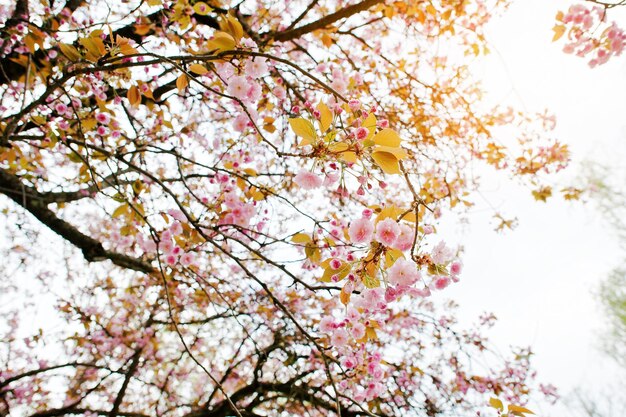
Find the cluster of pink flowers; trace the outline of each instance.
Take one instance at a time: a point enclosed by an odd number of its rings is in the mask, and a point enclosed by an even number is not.
[[[568,39],[563,49],[565,53],[574,53],[578,56],[582,57],[586,56],[591,52],[595,52],[589,61],[589,65],[592,67],[606,63],[611,57],[621,55],[626,45],[626,33],[613,22],[606,27],[604,29],[598,37],[596,34],[598,24],[605,23],[607,14],[605,9],[599,6],[595,6],[591,8],[581,4],[571,6],[561,19],[562,23],[569,27]]]
[[[348,307],[344,320],[337,323],[331,315],[323,317],[319,325],[320,330],[330,336],[330,342],[341,355],[340,363],[342,368],[347,372],[353,372],[355,377],[352,381],[345,379],[340,382],[341,388],[353,393],[358,401],[370,401],[383,393],[383,386],[381,382],[386,375],[381,365],[381,355],[377,352],[367,352],[363,343],[358,344],[355,349],[349,346],[350,341],[360,341],[366,337],[366,324],[371,324],[367,319],[363,325],[363,316],[356,307]],[[384,303],[380,295],[380,289],[369,289],[364,291],[365,295],[364,301],[371,308],[375,308]]]
[[[169,214],[175,216],[176,220],[171,224],[169,228],[163,231],[160,236],[159,249],[163,255],[165,261],[168,265],[172,266],[180,262],[181,266],[188,267],[195,263],[195,255],[191,252],[186,252],[174,242],[174,237],[182,234],[183,230],[181,222],[185,220],[183,215],[171,209]]]
[[[235,191],[231,190],[224,195],[224,205],[228,208],[229,212],[224,216],[220,222],[220,224],[233,224],[244,227],[248,227],[252,218],[256,213],[256,208],[254,204],[242,201]]]

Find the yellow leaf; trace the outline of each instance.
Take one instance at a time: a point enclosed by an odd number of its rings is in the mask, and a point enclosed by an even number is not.
[[[535,413],[528,409],[523,407],[512,404],[508,405],[508,412],[513,414],[516,415],[524,416],[525,412],[527,414],[533,414]]]
[[[376,225],[379,221],[381,221],[387,218],[390,218],[396,221],[398,216],[405,211],[394,205],[389,205],[381,209],[375,220]]]
[[[102,57],[106,53],[106,49],[102,39],[96,36],[91,36],[91,37],[79,39],[79,43],[84,47],[87,53],[86,58],[93,62],[95,62]]]
[[[81,56],[77,49],[72,45],[63,43],[61,43],[58,45],[62,54],[71,61],[75,61],[79,60]]]
[[[94,118],[86,118],[81,121],[81,126],[83,130],[92,130],[96,128],[97,124],[97,120]]]
[[[386,128],[377,133],[373,138],[374,144],[391,147],[395,147],[395,148],[399,147],[401,143],[401,139],[397,133],[393,129]]]
[[[368,327],[366,330],[366,335],[369,341],[370,340],[377,340],[377,334],[375,329],[371,327]]]
[[[196,63],[189,66],[189,69],[192,73],[200,75],[203,75],[209,72],[207,68],[200,64]]]
[[[187,75],[186,74],[182,74],[177,78],[176,82],[176,86],[180,93],[181,92],[189,85],[187,84],[189,84]]]
[[[262,191],[255,187],[252,187],[250,190],[249,194],[255,201],[259,201],[264,200],[266,196]]]
[[[337,275],[340,281],[348,275],[351,270],[351,265],[347,263],[342,262],[341,266],[336,270],[328,266],[325,269],[325,271],[320,281],[327,282],[332,282],[332,276]]]
[[[317,107],[320,112],[320,119],[319,121],[321,129],[323,133],[327,131],[331,124],[333,119],[333,115],[331,111],[325,103],[320,102]]]
[[[343,152],[340,157],[340,159],[349,164],[353,164],[357,162],[358,159],[356,153],[351,151],[346,151],[348,152]]]
[[[42,125],[46,124],[47,120],[44,116],[38,115],[33,115],[31,118],[31,119],[34,123],[38,125]]]
[[[244,172],[249,176],[256,177],[258,174],[256,170],[252,168],[244,168]]]
[[[295,243],[307,243],[311,241],[311,237],[308,235],[304,233],[297,233],[292,237],[291,241]]]
[[[212,8],[207,5],[206,3],[202,2],[198,2],[194,4],[193,8],[195,13],[202,16],[206,15],[212,11]]]
[[[334,153],[338,155],[339,159],[344,161],[347,163],[357,163],[357,156],[355,152],[349,150],[350,146],[346,143],[340,142],[341,143],[336,143],[329,146],[329,150]]]
[[[224,32],[219,31],[214,34],[213,38],[207,41],[207,46],[209,51],[214,51],[219,52],[231,50],[235,49],[236,43],[235,39],[229,34]]]
[[[502,401],[497,398],[493,397],[489,399],[489,402],[490,406],[501,411],[503,410],[503,405]]]
[[[389,249],[385,254],[386,267],[389,268],[400,258],[404,259],[404,255],[403,255],[402,251],[395,249]]]
[[[397,147],[381,146],[377,146],[374,150],[374,152],[385,152],[393,154],[398,160],[405,159],[408,155],[408,154],[403,148]]]
[[[565,32],[566,28],[564,25],[558,25],[558,24],[553,27],[554,35],[552,41],[554,42],[561,38]]]
[[[558,11],[556,17],[554,18],[558,21],[562,21],[564,17],[564,13],[562,11]]]
[[[124,43],[124,44],[119,45],[119,49],[122,54],[125,55],[131,55],[136,54],[139,52],[137,50],[128,43]]]
[[[145,36],[146,35],[152,31],[152,25],[146,24],[135,24],[134,27],[134,31],[137,35],[141,36]]]
[[[221,30],[232,36],[232,37],[237,43],[243,36],[243,29],[240,23],[235,17],[231,15],[227,15],[220,20],[219,25]]]
[[[26,45],[32,54],[36,53],[35,52],[35,42],[36,40],[34,36],[30,33],[23,38],[23,41]]]
[[[122,204],[115,209],[112,215],[113,218],[116,218],[126,214],[128,211],[128,205],[126,204]]]
[[[305,253],[308,259],[312,260],[311,261],[316,263],[320,261],[321,257],[321,253],[319,248],[314,244],[310,243],[306,245],[305,249]]]
[[[362,278],[364,285],[368,288],[375,288],[380,286],[380,282],[377,278],[373,277],[368,274],[367,274]]]
[[[328,32],[324,32],[321,37],[321,40],[324,46],[328,47],[332,46],[333,42],[333,38],[332,37]]]
[[[305,119],[301,118],[292,118],[288,120],[291,128],[295,134],[303,139],[299,146],[303,146],[314,143],[317,137],[313,124],[309,121]]]
[[[546,187],[542,187],[538,190],[533,190],[532,193],[533,197],[538,201],[541,201],[546,202],[548,198],[552,196],[552,188],[548,186],[544,186]]]
[[[407,213],[400,219],[403,220],[414,223],[416,222],[416,216],[414,211],[411,211]]]
[[[340,301],[345,305],[347,305],[349,303],[351,295],[351,293],[347,292],[342,290],[340,293]]]
[[[388,152],[380,151],[376,151],[372,153],[372,157],[376,163],[385,173],[390,174],[400,174],[400,172],[398,160],[394,154]]]

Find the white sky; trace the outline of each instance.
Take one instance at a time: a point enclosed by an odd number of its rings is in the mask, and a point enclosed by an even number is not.
[[[500,320],[492,332],[492,340],[504,353],[510,345],[531,346],[536,354],[534,361],[540,380],[555,383],[565,395],[578,386],[588,390],[612,389],[620,378],[619,370],[598,350],[604,322],[601,308],[593,294],[600,282],[622,257],[615,238],[592,204],[568,203],[555,197],[546,204],[534,201],[528,190],[516,186],[501,176],[490,180],[485,195],[489,202],[508,215],[519,218],[519,226],[512,232],[496,233],[486,204],[477,207],[469,217],[470,224],[462,228],[448,226],[444,233],[465,246],[463,281],[450,289],[447,295],[461,303],[461,317],[469,320],[484,311],[493,311]],[[574,2],[563,0],[517,0],[503,16],[495,19],[487,29],[493,54],[475,68],[490,93],[498,100],[510,101],[530,112],[548,109],[557,116],[556,137],[570,146],[574,161],[569,169],[571,178],[580,172],[580,162],[586,160],[601,161],[616,167],[625,167],[626,149],[626,54],[595,69],[589,69],[586,60],[561,53],[562,43],[550,43],[556,10],[565,10]],[[569,415],[562,407],[535,405],[535,411],[543,417]],[[626,28],[626,7],[611,12],[609,17]],[[625,178],[613,181],[626,185]]]

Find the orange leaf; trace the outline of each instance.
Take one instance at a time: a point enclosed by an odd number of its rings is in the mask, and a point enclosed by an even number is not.
[[[128,91],[127,93],[127,97],[132,107],[133,106],[137,106],[141,101],[141,95],[139,90],[136,86],[132,86]]]

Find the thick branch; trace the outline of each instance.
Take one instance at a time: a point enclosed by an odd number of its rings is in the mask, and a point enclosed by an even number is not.
[[[276,41],[283,42],[299,38],[308,33],[325,28],[340,20],[361,12],[366,10],[375,5],[384,2],[384,0],[365,0],[361,2],[341,9],[316,21],[294,29],[276,33],[271,36],[272,39]]]
[[[149,263],[143,260],[105,249],[99,241],[83,233],[71,224],[61,219],[51,210],[47,206],[41,193],[34,188],[23,184],[18,177],[0,168],[0,192],[6,195],[29,212],[50,229],[81,250],[86,260],[90,262],[96,262],[108,260],[121,267],[147,273],[152,273],[156,271]]]

